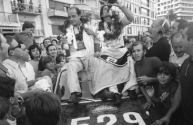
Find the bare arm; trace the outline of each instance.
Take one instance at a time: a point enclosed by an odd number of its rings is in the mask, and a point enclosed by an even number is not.
[[[167,117],[171,118],[172,115],[177,109],[180,105],[181,101],[181,86],[179,83],[179,86],[174,96],[174,97],[171,107],[167,113],[165,117]]]
[[[162,125],[164,122],[166,125],[170,125],[169,124],[171,117],[173,114],[177,109],[180,105],[181,101],[181,86],[180,83],[176,92],[171,106],[169,110],[165,116],[161,119],[159,120],[155,120],[157,121],[152,124],[153,125]]]
[[[129,24],[131,23],[129,22],[132,22],[134,18],[134,16],[132,12],[125,6],[123,4],[123,6],[118,2],[114,4],[111,5],[117,6],[124,14],[127,19],[126,21],[126,19],[122,20],[123,26],[124,27]]]

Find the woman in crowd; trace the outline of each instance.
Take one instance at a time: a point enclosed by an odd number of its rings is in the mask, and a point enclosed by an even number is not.
[[[41,56],[47,56],[47,54],[46,50],[47,46],[51,44],[51,42],[50,38],[45,38],[43,41],[43,46],[41,46]]]
[[[39,76],[38,69],[39,62],[41,53],[40,47],[39,49],[38,45],[31,45],[29,48],[29,53],[31,60],[28,62],[33,66],[36,78]]]
[[[51,45],[48,45],[46,49],[47,53],[47,55],[51,56],[53,58],[54,62],[55,62],[56,62],[56,58],[58,53],[57,48],[54,44],[49,44]],[[55,63],[55,64],[56,64],[57,63]]]
[[[51,44],[57,45],[58,43],[59,42],[55,39],[52,39]]]

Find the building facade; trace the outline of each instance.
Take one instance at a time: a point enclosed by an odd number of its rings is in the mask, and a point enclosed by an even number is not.
[[[100,19],[99,15],[101,6],[104,5],[107,0],[0,0],[0,16],[2,17],[0,20],[0,32],[4,33],[13,34],[22,31],[22,26],[25,21],[29,21],[33,23],[35,27],[35,31],[34,35],[37,42],[41,43],[45,37],[49,37],[56,38],[57,34],[58,35],[62,33],[58,30],[58,26],[63,24],[68,17],[67,11],[70,6],[75,6],[79,8],[85,15],[89,15],[91,19],[91,24],[96,26]],[[123,4],[133,12],[134,16],[134,21],[124,29],[124,35],[129,37],[130,36],[137,36],[143,32],[148,30],[148,29],[155,18],[155,0],[122,0],[121,3]],[[118,12],[122,17],[124,16],[122,12],[114,6],[114,10]]]
[[[167,16],[168,12],[168,11],[172,9],[174,12],[174,14],[176,14],[178,19],[184,19],[189,21],[193,21],[193,0],[158,0],[157,3],[157,8],[156,17],[162,17]]]

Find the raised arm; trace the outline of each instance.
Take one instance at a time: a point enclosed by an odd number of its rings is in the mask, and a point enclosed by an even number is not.
[[[120,4],[120,3],[118,0],[117,3],[112,4],[113,6],[117,6],[124,14],[126,18],[127,19],[123,18],[122,23],[123,23],[123,27],[124,27],[129,24],[133,21],[134,17],[133,13],[125,6]]]
[[[171,106],[168,112],[167,113],[162,119],[158,120],[151,125],[161,125],[165,123],[166,125],[170,125],[169,124],[171,117],[176,110],[177,110],[180,105],[181,101],[181,87],[180,83],[176,92]]]

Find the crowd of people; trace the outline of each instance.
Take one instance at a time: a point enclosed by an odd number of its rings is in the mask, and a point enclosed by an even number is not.
[[[93,98],[99,98],[103,101],[107,101],[107,99],[112,99],[115,106],[120,106],[123,95],[135,99],[141,94],[145,97],[146,103],[142,105],[145,110],[157,105],[162,106],[168,111],[164,117],[156,121],[151,125],[169,124],[171,117],[180,106],[182,110],[182,125],[193,125],[193,108],[191,107],[193,104],[193,87],[191,73],[192,73],[193,39],[192,33],[193,31],[193,23],[187,21],[182,19],[177,19],[170,27],[170,22],[164,18],[159,18],[154,21],[149,30],[143,33],[143,37],[137,40],[134,38],[124,38],[123,33],[123,28],[131,23],[134,17],[131,11],[117,2],[117,3],[105,5],[101,7],[100,15],[101,19],[97,27],[93,27],[81,14],[81,11],[76,7],[69,8],[68,13],[69,17],[59,29],[64,34],[56,39],[46,38],[40,44],[35,41],[33,36],[34,26],[30,22],[25,22],[22,28],[23,31],[12,36],[0,34],[0,125],[13,125],[20,124],[21,119],[24,115],[28,119],[26,124],[35,125],[56,125],[60,119],[61,107],[60,101],[64,93],[64,86],[67,86],[71,94],[67,102],[71,104],[78,104],[82,93],[78,72],[85,70],[88,79],[90,92]],[[116,6],[126,15],[122,18],[111,9],[112,6]],[[63,75],[59,76],[57,75],[63,71]],[[58,84],[59,79],[65,79]]]

